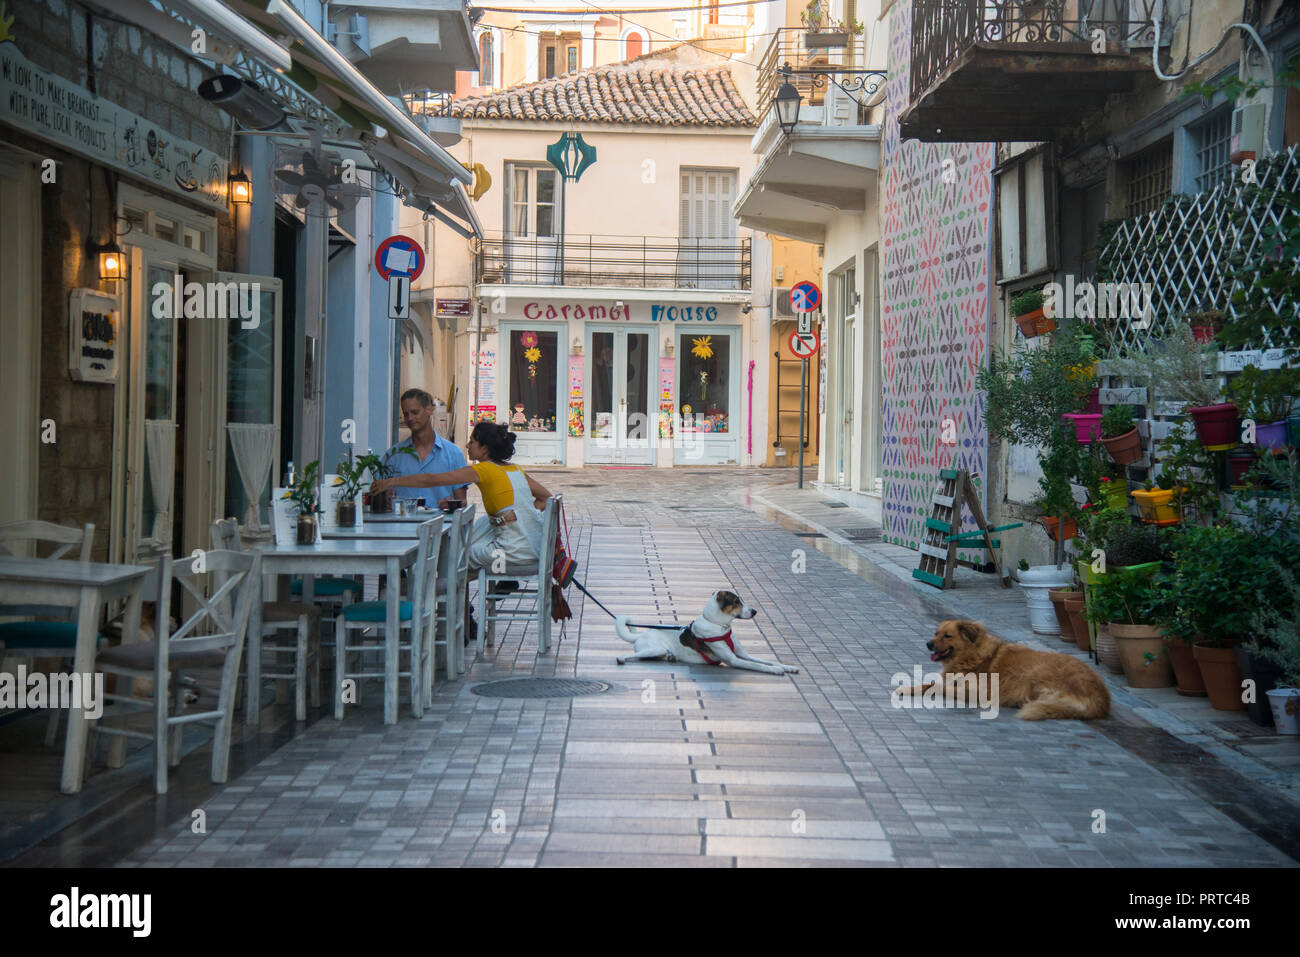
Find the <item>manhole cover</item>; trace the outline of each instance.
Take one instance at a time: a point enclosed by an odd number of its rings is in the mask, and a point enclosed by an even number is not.
[[[841,535],[853,541],[858,541],[865,542],[882,540],[882,529],[869,527],[846,527],[838,530]]]
[[[796,537],[813,538],[825,538],[826,536],[819,532],[798,532],[794,533]]]
[[[833,508],[847,508],[849,507],[846,503],[834,501],[824,503],[826,507]]]
[[[558,698],[600,694],[609,691],[612,686],[604,681],[581,679],[549,678],[521,678],[486,682],[471,689],[475,695],[499,698]]]

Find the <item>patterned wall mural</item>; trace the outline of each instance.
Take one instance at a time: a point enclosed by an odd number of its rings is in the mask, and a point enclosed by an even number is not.
[[[898,117],[908,104],[912,3],[902,1],[890,10],[889,72],[881,202],[882,245],[883,483],[884,540],[917,548],[941,468],[963,468],[979,474],[980,503],[986,508],[987,435],[983,414],[983,395],[975,387],[976,370],[987,361],[990,288],[990,252],[993,201],[990,170],[994,164],[995,144],[933,144],[914,141],[900,142]],[[950,417],[955,425],[955,445],[944,443],[943,422]],[[983,556],[983,551],[962,553],[963,559]]]

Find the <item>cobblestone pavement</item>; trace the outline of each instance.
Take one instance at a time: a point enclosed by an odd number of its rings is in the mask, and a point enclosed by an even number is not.
[[[537,470],[547,487],[564,492],[583,582],[606,604],[643,622],[691,620],[716,588],[731,585],[762,613],[734,630],[752,654],[798,665],[800,674],[782,677],[669,662],[614,663],[627,649],[604,614],[574,588],[569,594],[575,617],[549,655],[538,658],[532,627],[507,629],[461,681],[439,683],[433,711],[383,727],[377,688],[340,723],[325,717],[206,800],[207,834],[192,834],[189,814],[120,863],[127,866],[507,865],[763,866],[1093,865],[1287,866],[1292,859],[1090,723],[1020,721],[1008,710],[989,721],[973,710],[899,710],[890,703],[889,676],[929,662],[923,646],[940,614],[902,583],[873,582],[813,546],[811,535],[762,504],[792,478],[788,470]],[[579,676],[613,684],[605,695],[529,701],[483,697],[470,690],[486,680],[536,675]]]

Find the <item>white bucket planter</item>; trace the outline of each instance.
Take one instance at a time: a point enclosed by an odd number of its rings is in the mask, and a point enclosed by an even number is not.
[[[1064,588],[1073,582],[1073,571],[1068,563],[1059,567],[1054,564],[1035,566],[1017,572],[1017,579],[1024,591],[1030,614],[1032,631],[1036,634],[1060,636],[1059,623],[1053,608],[1049,593],[1053,589]]]
[[[1271,708],[1277,733],[1287,735],[1300,735],[1300,690],[1289,688],[1268,690],[1267,694]]]

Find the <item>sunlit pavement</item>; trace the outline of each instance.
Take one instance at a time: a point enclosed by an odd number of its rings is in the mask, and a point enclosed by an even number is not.
[[[610,618],[574,588],[568,591],[575,617],[540,659],[532,627],[511,626],[459,682],[439,682],[433,711],[384,727],[377,687],[341,723],[325,716],[202,802],[207,833],[193,833],[192,810],[168,805],[169,820],[119,863],[129,866],[800,865],[1287,866],[1295,861],[1251,829],[1214,790],[1243,786],[1237,772],[1199,751],[1191,763],[1178,758],[1193,746],[1137,718],[1123,704],[1108,722],[1020,722],[1011,710],[985,718],[976,710],[896,709],[889,695],[891,675],[930,664],[923,645],[950,602],[977,602],[997,584],[985,577],[930,599],[871,561],[791,518],[814,498],[789,496],[790,470],[588,470],[537,470],[550,489],[564,493],[580,578],[606,605],[641,622],[689,622],[716,588],[730,586],[761,612],[735,625],[735,635],[754,655],[797,665],[799,675],[776,676],[667,662],[614,663],[632,649],[615,636]],[[471,690],[489,680],[531,676],[581,677],[611,684],[606,693],[571,698],[521,699],[482,697]],[[1015,606],[1000,596],[987,599],[990,625]],[[1294,850],[1294,835],[1285,829],[1273,842]]]

